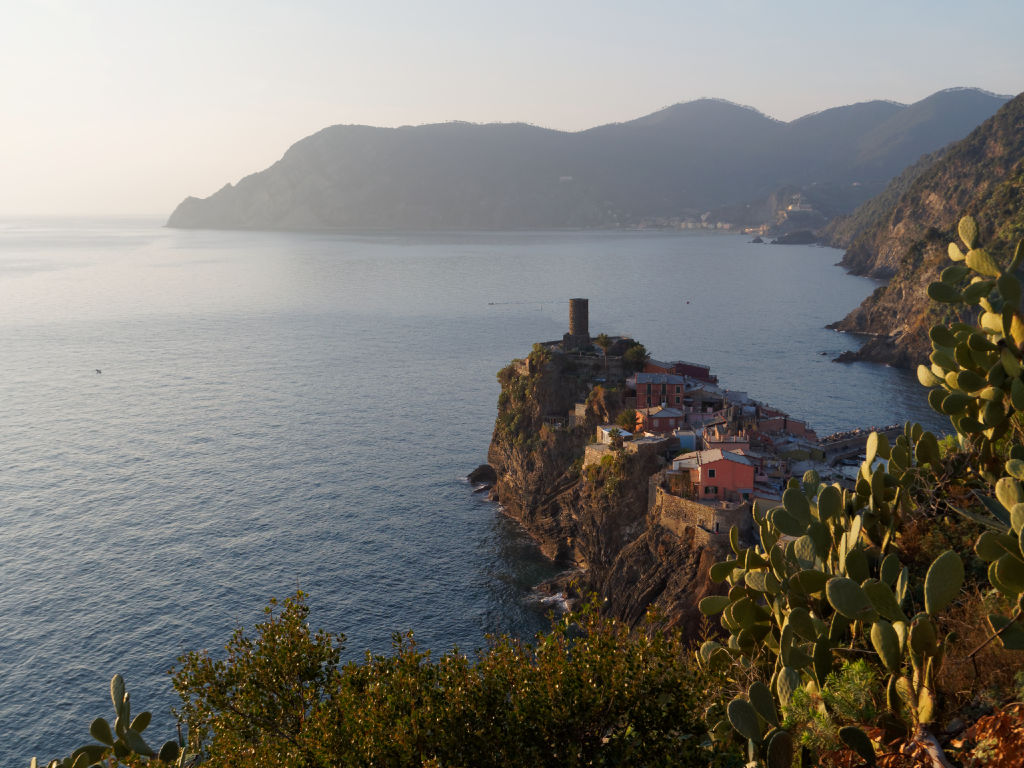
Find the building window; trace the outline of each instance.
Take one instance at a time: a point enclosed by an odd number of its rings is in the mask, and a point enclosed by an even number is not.
[[[711,478],[715,478],[716,476],[716,470],[713,468],[709,468],[708,473],[708,477]]]

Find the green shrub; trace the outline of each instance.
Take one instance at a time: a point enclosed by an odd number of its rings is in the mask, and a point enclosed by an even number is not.
[[[174,675],[192,750],[202,750],[212,765],[365,766],[570,766],[574,765],[705,766],[712,758],[702,745],[705,726],[700,716],[707,690],[721,684],[715,673],[699,671],[686,644],[675,634],[639,631],[600,617],[595,603],[565,617],[532,644],[501,637],[472,659],[454,650],[437,658],[418,648],[411,635],[396,636],[391,655],[369,655],[361,662],[338,666],[339,638],[308,630],[306,600],[300,592],[257,628],[254,640],[239,630],[229,642],[225,659],[215,660],[203,652],[185,655]]]
[[[822,752],[844,748],[838,732],[842,726],[873,722],[884,705],[884,690],[880,688],[878,672],[863,659],[843,664],[840,670],[829,675],[820,691],[812,692],[802,688],[795,690],[789,703],[783,708],[784,726],[797,736],[797,743],[815,752]]]
[[[616,419],[616,425],[632,433],[636,431],[637,427],[637,415],[635,409],[626,409],[621,412]]]

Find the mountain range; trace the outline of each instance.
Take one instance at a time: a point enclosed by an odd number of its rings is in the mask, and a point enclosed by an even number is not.
[[[637,119],[569,133],[523,124],[473,124],[456,122],[395,128],[333,125],[295,143],[277,163],[203,199],[189,197],[179,204],[166,223],[171,227],[242,229],[345,230],[522,229],[632,226],[659,219],[678,221],[707,215],[726,216],[736,227],[763,223],[781,189],[796,191],[826,219],[850,211],[879,192],[909,164],[963,136],[1005,104],[1007,98],[975,89],[950,89],[909,105],[880,100],[834,108],[782,123],[751,108],[709,98],[676,105]]]

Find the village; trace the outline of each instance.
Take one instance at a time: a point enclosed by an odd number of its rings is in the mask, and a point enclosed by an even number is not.
[[[650,478],[649,510],[663,526],[706,544],[727,546],[729,529],[735,524],[745,539],[752,535],[751,506],[758,500],[770,506],[779,505],[787,481],[813,468],[823,480],[852,488],[870,430],[858,429],[820,438],[807,423],[750,397],[746,392],[723,389],[707,365],[680,360],[664,361],[648,357],[630,359],[629,350],[637,345],[630,337],[589,337],[589,299],[570,299],[569,332],[560,340],[541,345],[553,353],[572,356],[575,364],[591,376],[590,387],[622,386],[624,408],[616,422],[598,425],[592,442],[585,447],[583,467],[595,465],[616,451],[659,457],[661,469]],[[551,414],[548,422],[574,427],[586,421],[587,402],[577,402],[569,415]],[[901,429],[894,425],[876,430],[894,436]]]

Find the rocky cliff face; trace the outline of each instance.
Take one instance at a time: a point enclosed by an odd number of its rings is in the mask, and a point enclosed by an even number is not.
[[[948,308],[937,307],[926,295],[927,287],[949,263],[946,254],[948,243],[955,239],[957,221],[969,213],[978,220],[987,249],[999,258],[1008,259],[1011,247],[1024,233],[1024,93],[1012,100],[963,140],[945,149],[937,159],[925,158],[905,176],[895,180],[896,189],[887,196],[897,200],[889,206],[874,203],[872,209],[859,217],[859,226],[843,229],[838,226],[832,233],[833,243],[850,243],[841,264],[857,274],[891,279],[833,328],[872,336],[859,352],[846,355],[843,359],[862,359],[912,367],[926,359],[931,349],[926,332]]]
[[[572,576],[580,593],[597,592],[610,615],[632,623],[640,622],[649,608],[655,608],[662,624],[696,631],[699,626],[697,601],[716,589],[706,575],[716,556],[689,538],[660,526],[656,509],[648,511],[649,478],[658,468],[659,459],[614,452],[598,466],[581,467],[584,445],[591,440],[596,425],[606,421],[619,407],[618,395],[598,389],[589,394],[586,422],[573,428],[552,428],[543,423],[546,415],[565,415],[575,401],[587,395],[586,377],[576,375],[568,359],[557,356],[546,361],[538,355],[531,373],[525,365],[508,367],[498,375],[502,385],[496,426],[487,458],[497,475],[493,496],[536,539],[545,555],[577,570]]]

